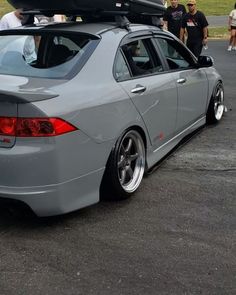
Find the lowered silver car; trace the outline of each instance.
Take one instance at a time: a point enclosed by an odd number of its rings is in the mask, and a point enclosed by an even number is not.
[[[63,23],[36,24],[0,32],[0,186],[0,197],[23,201],[39,216],[48,216],[69,212],[98,202],[102,192],[112,199],[126,198],[133,194],[140,186],[144,173],[154,165],[187,135],[206,123],[216,123],[221,120],[224,109],[224,93],[222,79],[212,65],[212,58],[201,55],[198,60],[181,42],[172,35],[154,26],[135,24],[127,24],[123,26],[115,22],[72,22]]]

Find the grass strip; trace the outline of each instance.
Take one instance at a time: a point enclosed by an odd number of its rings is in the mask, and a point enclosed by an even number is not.
[[[229,39],[229,36],[228,27],[210,27],[209,30],[209,38],[216,39]]]

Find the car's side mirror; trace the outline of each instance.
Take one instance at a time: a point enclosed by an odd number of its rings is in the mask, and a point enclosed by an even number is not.
[[[214,62],[212,57],[210,56],[199,56],[198,59],[198,67],[209,67],[213,66]]]

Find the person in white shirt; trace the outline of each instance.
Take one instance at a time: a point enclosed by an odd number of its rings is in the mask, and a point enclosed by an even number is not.
[[[41,39],[41,36],[35,35],[33,36],[28,36],[25,41],[23,51],[23,55],[25,60],[27,64],[31,64],[32,65],[37,59],[38,51]]]
[[[22,10],[21,9],[17,9],[17,10],[8,13],[3,16],[0,21],[0,30],[3,30],[12,28],[17,27],[22,25],[21,21],[23,20]]]
[[[1,18],[0,23],[0,30],[4,30],[13,28],[18,27],[24,25],[27,20],[27,17],[22,14],[22,9],[17,9],[17,10],[10,12],[6,14]],[[33,20],[35,24],[38,23],[39,23],[39,21],[36,16]]]
[[[228,51],[235,50],[236,50],[236,4],[235,2],[234,9],[230,12],[229,17],[229,24],[228,22],[229,27],[228,29],[230,33],[230,38],[229,42]]]
[[[26,62],[26,63],[30,64],[31,63],[37,59],[37,52],[39,45],[40,41],[40,37],[38,36],[28,36],[25,41],[24,43],[23,52],[23,56]],[[5,30],[17,27],[22,26],[22,22],[24,19],[24,17],[22,13],[22,9],[18,9],[16,10],[8,13],[4,15],[0,21],[0,30]],[[35,19],[34,17],[34,22],[37,23],[39,22],[36,17]]]

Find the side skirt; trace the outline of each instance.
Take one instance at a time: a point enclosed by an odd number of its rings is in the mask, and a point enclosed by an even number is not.
[[[148,170],[156,164],[164,157],[175,147],[188,135],[192,133],[201,127],[206,124],[206,117],[204,116],[182,131],[166,142],[164,144],[153,151],[147,152],[147,170]]]

